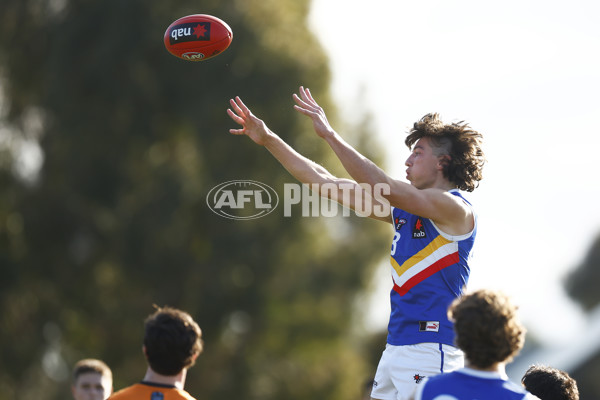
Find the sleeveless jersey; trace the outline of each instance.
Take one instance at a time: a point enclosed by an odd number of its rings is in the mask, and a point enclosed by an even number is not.
[[[465,368],[455,371],[426,378],[417,388],[414,398],[416,400],[433,400],[437,399],[452,400],[474,400],[478,399],[495,400],[530,400],[539,399],[528,392],[521,386],[509,381],[506,375],[497,372],[481,371]]]
[[[184,390],[179,389],[171,385],[165,385],[149,382],[141,382],[120,390],[113,394],[108,400],[195,400],[195,398],[190,395]]]
[[[454,346],[454,333],[452,325],[447,316],[447,309],[451,302],[462,294],[469,277],[470,270],[467,262],[474,243],[477,227],[476,215],[473,231],[465,235],[453,236],[441,232],[431,220],[411,214],[403,210],[392,207],[392,215],[395,232],[392,244],[391,259],[393,286],[391,293],[391,313],[388,328],[387,342],[392,345],[406,345],[429,342],[440,343]],[[449,192],[459,197],[469,204],[457,189]]]

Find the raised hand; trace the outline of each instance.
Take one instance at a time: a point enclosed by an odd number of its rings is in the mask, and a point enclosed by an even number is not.
[[[325,138],[334,134],[334,130],[329,123],[323,108],[319,106],[312,96],[311,91],[301,86],[299,89],[299,96],[295,93],[293,97],[297,105],[294,105],[294,109],[303,114],[311,118],[313,122],[313,126],[316,132],[320,137]]]
[[[231,109],[227,109],[228,115],[237,123],[243,127],[240,129],[230,129],[229,132],[235,135],[245,135],[251,138],[256,143],[260,145],[264,145],[266,140],[272,132],[269,129],[263,121],[255,116],[247,106],[243,102],[239,96],[238,95],[235,99],[230,99]]]

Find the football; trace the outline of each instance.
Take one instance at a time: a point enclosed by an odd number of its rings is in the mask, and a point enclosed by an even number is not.
[[[164,35],[164,43],[167,50],[172,54],[181,59],[191,61],[202,61],[213,57],[221,53],[228,48],[232,41],[233,35],[232,31],[228,24],[216,17],[204,14],[193,14],[178,19],[169,25]]]

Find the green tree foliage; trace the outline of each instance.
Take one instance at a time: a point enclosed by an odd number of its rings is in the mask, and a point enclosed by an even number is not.
[[[189,311],[204,329],[205,351],[189,374],[186,387],[196,398],[295,399],[356,399],[364,381],[373,372],[354,334],[353,300],[389,247],[384,225],[361,218],[301,218],[299,213],[285,219],[281,211],[253,221],[231,221],[215,215],[208,208],[204,198],[214,185],[237,178],[262,181],[279,191],[294,179],[264,150],[244,138],[230,136],[226,131],[235,125],[225,114],[229,98],[239,94],[281,136],[308,156],[339,172],[339,165],[311,130],[311,124],[292,110],[291,92],[306,84],[336,120],[328,94],[329,73],[325,54],[306,26],[310,0],[164,1],[138,0],[3,0],[0,4],[0,236],[0,361],[0,399],[69,399],[68,375],[73,362],[82,357],[103,358],[113,369],[117,389],[141,380],[146,367],[140,348],[144,318],[153,311],[152,304],[175,306]],[[231,48],[216,58],[198,63],[182,61],[168,54],[161,41],[166,28],[175,18],[194,13],[213,14],[227,21],[235,33]],[[39,143],[44,160],[38,174],[20,175],[18,143]],[[365,143],[365,132],[357,129],[349,135],[358,143]]]

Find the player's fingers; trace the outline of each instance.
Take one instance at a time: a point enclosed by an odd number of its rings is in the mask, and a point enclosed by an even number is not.
[[[308,97],[306,89],[302,86],[300,86],[299,92],[302,99],[303,100],[306,102],[310,100],[310,98]]]
[[[306,101],[295,94],[294,93],[293,97],[296,103],[300,106],[304,108],[310,109],[314,109],[314,107],[310,104],[306,102]]]
[[[244,130],[242,129],[231,129],[228,131],[232,134],[237,135],[242,135],[244,134]]]
[[[292,97],[293,97],[294,101],[299,104],[304,103],[302,99],[295,93],[294,93]]]
[[[314,99],[310,91],[311,90],[307,88],[306,91],[307,98],[316,105],[317,105],[317,103]]]
[[[318,112],[323,113],[322,109],[312,96],[309,89],[305,89],[304,92],[304,101],[306,104],[310,104],[310,105],[315,112]]]
[[[236,101],[244,114],[245,115],[250,115],[251,113],[249,108],[247,107],[239,96],[236,96]]]
[[[303,114],[306,114],[306,110],[301,107],[297,105],[294,105],[293,108],[297,111]]]
[[[302,97],[305,102],[310,103],[314,106],[317,107],[318,105],[312,96],[309,89],[302,86],[301,89],[301,93]]]
[[[243,124],[244,120],[243,118],[242,118],[231,110],[232,109],[227,109],[227,113],[236,123]]]
[[[302,107],[298,105],[294,105],[294,109],[305,115],[306,115],[312,118],[312,117],[316,115],[316,113],[315,112],[308,109]]]
[[[230,99],[230,102],[231,106],[237,115],[240,116],[244,115],[243,111],[242,110],[236,101],[237,99],[236,97],[236,100],[232,99]]]

